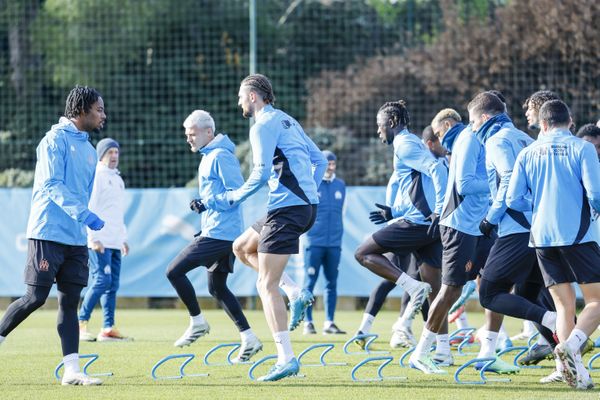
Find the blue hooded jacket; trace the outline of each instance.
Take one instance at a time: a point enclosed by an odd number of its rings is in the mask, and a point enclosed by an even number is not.
[[[37,158],[32,195],[31,208],[27,229],[27,238],[34,239],[52,241],[68,245],[87,246],[87,233],[84,221],[89,214],[88,205],[92,190],[95,174],[97,159],[96,151],[89,141],[88,133],[79,131],[69,119],[62,116],[57,124],[53,125],[40,142],[36,150]]]
[[[214,139],[199,151],[203,156],[198,169],[200,198],[204,199],[214,195],[224,193],[229,190],[236,190],[244,184],[239,162],[235,155],[235,145],[226,135],[218,134]],[[238,205],[221,211],[209,208],[201,214],[201,222],[202,236],[222,240],[232,241],[242,233],[243,227],[242,210]]]
[[[498,226],[498,236],[501,237],[517,233],[524,233],[529,232],[531,225],[531,211],[524,212],[508,209],[505,198],[517,154],[534,141],[530,136],[516,128],[506,114],[498,114],[487,121],[476,134],[485,145],[486,153],[486,165],[490,190],[492,198],[492,203],[486,217],[487,221]]]
[[[342,216],[346,194],[346,187],[344,181],[335,177],[331,180],[323,180],[318,190],[319,202],[317,216],[313,226],[306,234],[307,246],[320,247],[341,247],[343,231],[343,220]]]
[[[443,210],[440,220],[440,225],[446,226],[467,234],[475,236],[482,236],[479,227],[480,222],[485,217],[489,207],[489,200],[490,192],[488,184],[485,162],[485,148],[468,125],[457,137],[452,147],[452,154],[449,171],[448,182],[445,194]]]

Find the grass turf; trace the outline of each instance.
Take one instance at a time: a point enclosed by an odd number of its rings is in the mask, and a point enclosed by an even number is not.
[[[508,383],[491,382],[485,385],[456,385],[452,378],[456,367],[447,368],[449,374],[442,376],[425,375],[415,370],[399,368],[398,361],[403,350],[393,350],[394,361],[384,370],[384,376],[407,376],[408,381],[390,380],[381,382],[357,383],[350,381],[351,367],[366,356],[343,355],[342,346],[351,335],[324,336],[320,334],[303,337],[300,328],[291,335],[296,354],[312,344],[333,342],[337,347],[326,356],[326,362],[348,362],[348,366],[305,367],[300,370],[306,378],[290,378],[274,383],[259,383],[248,380],[248,365],[224,366],[205,366],[202,361],[205,353],[212,347],[220,343],[239,341],[239,336],[232,323],[222,310],[211,310],[203,312],[211,326],[211,333],[185,349],[176,349],[171,345],[185,330],[189,319],[183,310],[125,310],[117,312],[118,325],[122,332],[135,338],[134,342],[120,343],[81,343],[80,354],[98,353],[100,357],[87,372],[113,372],[114,376],[105,378],[101,387],[62,387],[53,376],[54,368],[61,359],[60,343],[55,328],[56,311],[42,310],[35,313],[12,333],[0,347],[0,399],[14,399],[190,399],[196,397],[215,399],[225,398],[238,399],[396,399],[409,396],[411,400],[426,399],[570,399],[598,399],[597,391],[576,392],[564,384],[540,385],[538,380],[553,371],[554,361],[543,361],[541,369],[524,369]],[[191,377],[180,380],[153,381],[150,376],[151,367],[161,358],[172,353],[194,353],[197,357],[186,369],[186,373],[209,373],[210,377]],[[263,351],[257,354],[255,360],[276,352],[261,311],[248,311],[247,316],[254,330],[265,344]],[[373,331],[382,334],[373,347],[378,350],[389,350],[390,328],[396,317],[396,313],[382,311],[376,320]],[[360,322],[361,312],[337,312],[337,322],[341,328],[354,332]],[[519,331],[521,322],[508,318],[505,325],[512,335]],[[177,373],[176,359],[164,365],[161,374],[169,375]],[[97,309],[90,324],[91,331],[97,331],[100,327],[101,314]],[[484,314],[473,313],[468,315],[471,325],[480,327]],[[376,376],[377,363],[361,370],[361,377]],[[226,349],[214,355],[213,362],[225,359]],[[317,362],[319,353],[304,358],[305,363]],[[315,312],[317,330],[323,319],[323,313]],[[256,369],[258,376],[269,368],[266,364]],[[462,364],[467,357],[455,357],[455,364]],[[415,323],[415,331],[420,332],[422,323]],[[469,373],[464,378],[476,378],[475,373]]]

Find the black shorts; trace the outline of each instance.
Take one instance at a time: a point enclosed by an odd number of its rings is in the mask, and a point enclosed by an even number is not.
[[[51,287],[55,282],[60,283],[70,283],[83,286],[87,286],[89,273],[88,260],[89,255],[87,246],[80,246],[68,245],[50,241],[34,239],[29,239],[27,261],[24,276],[24,282],[29,285]]]
[[[600,248],[596,242],[589,242],[585,243],[567,246],[535,248],[535,249],[546,287],[563,283],[576,282],[580,284],[596,283],[600,283]]]
[[[440,226],[440,232],[442,240],[443,251],[442,258],[442,283],[449,286],[463,286],[467,281],[475,279],[485,264],[496,237],[488,238],[484,236],[476,236],[470,235],[446,226]]]
[[[387,251],[395,253],[400,257],[407,256],[412,253],[419,259],[421,263],[426,263],[435,268],[441,268],[441,261],[442,247],[439,238],[433,238],[427,234],[429,226],[416,224],[405,220],[398,220],[374,233],[372,237],[375,243]]]
[[[179,270],[185,273],[197,267],[202,266],[206,267],[209,272],[222,272],[233,273],[235,257],[232,250],[232,241],[221,240],[200,236],[198,236],[179,253],[168,266],[167,271]]]
[[[301,235],[309,230],[314,224],[317,214],[317,205],[303,205],[297,206],[283,207],[269,211],[267,215],[253,224],[252,228],[259,233],[258,253],[281,254],[298,254],[299,250],[299,239]]]
[[[491,282],[500,282],[504,283],[517,284],[533,280],[533,276],[541,284],[541,280],[535,250],[528,246],[530,233],[517,233],[498,238],[495,242],[491,249],[485,266],[481,272],[481,277]]]

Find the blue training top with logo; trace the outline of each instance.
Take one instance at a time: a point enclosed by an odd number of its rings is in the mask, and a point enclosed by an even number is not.
[[[546,134],[541,134],[535,142],[526,148],[518,155],[505,199],[509,207],[520,211],[533,210],[530,243],[530,247],[547,247],[564,246],[594,241],[598,242],[597,230],[589,228],[600,210],[600,166],[595,148],[592,144],[573,136],[568,129],[555,129]],[[590,209],[590,205],[594,209],[595,213]]]
[[[254,166],[250,175],[245,183],[239,189],[227,192],[207,199],[207,207],[223,210],[238,204],[257,191],[268,181],[269,187],[269,197],[267,207],[269,211],[283,207],[318,204],[317,189],[323,177],[327,167],[327,161],[319,149],[304,131],[298,122],[283,111],[276,109],[269,104],[256,114],[256,122],[250,130],[250,141],[252,149]]]
[[[486,157],[486,165],[490,190],[492,199],[492,203],[488,211],[486,218],[491,224],[498,225],[498,236],[501,237],[516,233],[524,233],[529,232],[531,225],[531,211],[517,211],[508,208],[506,204],[506,193],[517,155],[526,147],[534,141],[530,136],[519,130],[510,122],[505,122],[499,131],[485,141]]]
[[[40,142],[37,148],[37,160],[35,172],[30,212],[27,229],[27,238],[52,241],[68,245],[87,246],[87,234],[84,222],[89,214],[88,205],[92,190],[97,161],[97,155],[94,147],[90,144],[88,132],[79,131],[69,119],[61,117],[58,124],[53,125]]]
[[[486,215],[489,205],[489,199],[490,195],[485,164],[485,150],[483,145],[468,125],[457,137],[452,147],[452,155],[450,163],[448,182],[446,190],[443,210],[440,219],[440,224],[473,236],[481,236],[479,225]]]
[[[386,195],[386,201],[391,202],[392,214],[393,218],[401,218],[414,223],[424,225],[430,224],[428,217],[434,212],[440,215],[442,207],[447,179],[447,171],[443,164],[436,159],[417,136],[404,129],[394,137],[393,143],[394,151],[394,170],[388,184]]]

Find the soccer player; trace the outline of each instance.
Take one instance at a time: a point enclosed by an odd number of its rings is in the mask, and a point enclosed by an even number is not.
[[[115,326],[116,293],[118,289],[121,267],[121,258],[129,253],[126,229],[124,221],[125,207],[125,186],[118,169],[120,150],[119,143],[109,137],[99,141],[96,147],[98,158],[94,183],[88,208],[106,222],[103,230],[95,231],[88,228],[88,243],[92,282],[83,299],[79,315],[80,341],[123,341],[132,339],[122,335]],[[97,336],[92,335],[87,328],[88,323],[94,308],[100,299],[104,317],[103,328]]]
[[[594,146],[600,161],[600,127],[593,124],[585,124],[579,129],[577,133],[577,137],[581,138],[589,142]]]
[[[227,286],[228,275],[233,272],[234,257],[232,249],[233,241],[241,233],[243,224],[241,208],[237,205],[226,210],[206,209],[201,200],[220,193],[239,188],[243,183],[239,162],[235,156],[235,146],[225,134],[215,134],[215,122],[211,115],[203,110],[195,110],[184,120],[185,135],[191,151],[201,153],[203,157],[198,168],[199,198],[190,202],[190,208],[201,215],[201,232],[175,258],[167,268],[166,275],[190,314],[190,324],[186,331],[173,345],[180,347],[189,345],[209,332],[210,327],[201,312],[193,286],[186,274],[199,266],[207,267],[209,293],[216,299],[238,328],[241,338],[241,344],[238,356],[233,362],[245,362],[262,349],[262,344],[251,329],[238,300]]]
[[[100,385],[103,381],[81,373],[79,367],[79,335],[77,310],[80,294],[88,281],[88,255],[86,226],[93,230],[101,230],[105,222],[87,208],[93,185],[97,159],[96,151],[89,141],[89,133],[99,131],[104,125],[106,118],[103,99],[94,88],[77,86],[68,94],[64,115],[46,134],[37,147],[37,158],[30,213],[27,230],[28,254],[25,272],[26,294],[9,305],[0,323],[0,342],[33,312],[44,304],[55,280],[58,288],[58,309],[57,328],[61,341],[64,365],[63,385]]]
[[[300,317],[313,300],[311,293],[303,289],[295,298],[290,298],[291,327],[287,326],[287,315],[284,302],[279,290],[280,281],[284,280],[283,286],[289,286],[293,283],[283,272],[291,254],[297,254],[299,250],[299,236],[311,228],[315,220],[318,201],[318,189],[327,167],[327,161],[319,149],[306,134],[298,122],[286,113],[273,107],[275,99],[271,83],[265,75],[254,74],[246,77],[241,83],[238,95],[238,103],[245,118],[254,117],[255,123],[250,130],[250,141],[252,148],[254,167],[247,181],[240,188],[203,199],[209,209],[226,210],[239,204],[262,187],[268,180],[270,189],[266,215],[234,241],[234,252],[242,262],[258,271],[257,287],[262,301],[266,319],[274,338],[279,358],[274,366],[265,376],[259,377],[258,381],[275,381],[298,373],[299,365],[292,349],[289,332],[289,328],[295,328],[301,321]]]
[[[312,294],[322,265],[325,279],[324,299],[326,319],[323,326],[323,334],[345,334],[346,332],[338,328],[334,321],[334,317],[337,299],[337,287],[338,271],[341,253],[341,244],[343,232],[343,212],[346,193],[346,187],[344,181],[336,177],[337,158],[335,154],[327,149],[322,152],[328,162],[328,166],[319,188],[319,202],[317,216],[313,226],[305,235],[307,243],[304,256],[305,280],[305,288]],[[306,317],[303,334],[316,334],[312,316],[312,305],[306,309]]]
[[[422,261],[420,269],[423,280],[430,276],[440,276],[435,270],[440,268],[441,249],[437,225],[443,202],[443,193],[447,178],[447,169],[430,152],[417,136],[408,131],[409,116],[404,100],[385,103],[377,113],[377,132],[382,142],[388,145],[392,144],[394,149],[393,173],[388,183],[386,195],[386,205],[375,204],[381,210],[371,214],[371,221],[380,223],[394,219],[395,221],[373,234],[360,245],[355,253],[356,261],[374,273],[403,288],[411,297],[409,309],[413,313],[417,313],[432,290],[430,284],[413,279],[398,266],[391,262],[384,254],[393,253],[403,258],[415,252]]]
[[[429,355],[430,348],[438,334],[442,334],[442,329],[447,320],[448,311],[461,294],[463,285],[468,281],[475,278],[489,251],[492,241],[482,236],[478,228],[480,221],[486,216],[489,200],[489,190],[485,168],[485,150],[469,126],[458,133],[458,121],[448,116],[458,113],[450,109],[439,113],[441,122],[433,120],[432,128],[442,140],[443,147],[450,148],[452,153],[443,209],[440,219],[440,231],[443,248],[442,263],[442,286],[435,300],[431,303],[428,318],[420,339],[409,361],[411,366],[427,374],[441,374],[446,372],[438,367]],[[449,337],[446,333],[442,338],[445,343]],[[448,134],[454,135],[447,139]]]
[[[522,319],[533,321],[540,325],[540,331],[551,340],[555,329],[556,313],[533,303],[541,290],[545,290],[533,250],[528,247],[531,212],[518,212],[507,208],[505,200],[506,191],[517,154],[534,141],[527,134],[515,128],[505,111],[505,104],[492,92],[484,92],[477,95],[468,105],[469,117],[471,125],[477,136],[485,145],[488,181],[492,197],[492,204],[485,218],[481,221],[479,228],[482,234],[489,237],[494,230],[498,230],[498,238],[492,247],[481,276],[479,295],[480,302],[483,307],[499,314],[497,318],[489,316],[484,327],[478,334],[482,344],[478,358],[495,356],[496,343],[502,320],[502,315],[507,315]],[[491,371],[505,373],[517,372],[518,368],[498,358],[490,367]],[[512,294],[510,292],[515,283],[523,284],[528,281],[527,290]]]
[[[555,349],[555,354],[563,365],[563,375],[569,386],[580,389],[593,389],[593,382],[581,360],[580,348],[600,322],[600,271],[597,267],[600,253],[596,231],[589,228],[600,210],[600,165],[593,145],[572,135],[568,128],[572,123],[569,108],[561,100],[552,100],[543,104],[539,112],[541,134],[537,141],[522,151],[517,158],[506,196],[507,206],[518,211],[533,210],[531,227],[530,246],[535,248],[545,282],[557,307],[557,334],[560,342]],[[575,293],[571,282],[578,282],[586,304],[575,324]]]

